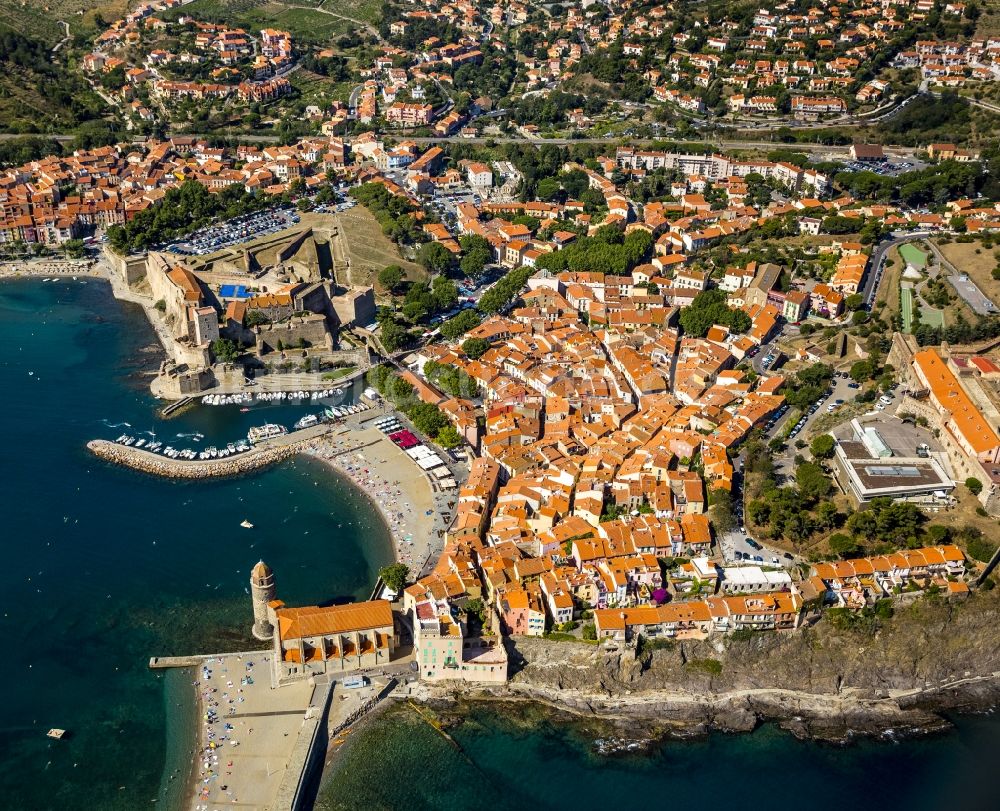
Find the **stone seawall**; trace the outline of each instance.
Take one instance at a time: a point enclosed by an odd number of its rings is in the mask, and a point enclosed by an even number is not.
[[[285,446],[260,450],[254,449],[238,455],[222,459],[200,460],[184,460],[174,459],[104,440],[92,440],[87,444],[88,449],[101,459],[153,475],[170,478],[197,478],[235,476],[265,467],[283,460],[297,452],[297,446]]]
[[[169,478],[197,478],[236,476],[274,464],[302,451],[307,443],[328,431],[327,426],[318,426],[269,440],[241,454],[220,459],[200,460],[173,459],[155,453],[110,441],[97,439],[87,443],[88,449],[96,456],[106,461],[153,475]]]

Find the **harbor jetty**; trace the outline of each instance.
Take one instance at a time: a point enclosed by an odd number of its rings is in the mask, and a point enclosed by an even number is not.
[[[311,427],[261,441],[248,451],[232,456],[221,458],[188,460],[168,457],[139,448],[123,445],[112,441],[97,439],[87,443],[88,449],[96,456],[106,461],[152,475],[170,478],[196,478],[237,476],[275,464],[303,451],[308,444],[315,441],[330,431],[330,426],[324,424]]]

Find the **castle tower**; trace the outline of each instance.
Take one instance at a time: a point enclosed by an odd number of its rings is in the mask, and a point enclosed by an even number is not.
[[[276,591],[274,575],[270,567],[261,560],[252,568],[250,580],[254,619],[252,631],[255,638],[262,640],[268,640],[272,638],[274,630],[268,618],[268,603],[276,599]]]

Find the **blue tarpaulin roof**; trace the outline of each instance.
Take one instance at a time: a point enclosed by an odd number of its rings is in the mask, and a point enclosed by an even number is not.
[[[245,285],[223,285],[220,289],[220,298],[227,299],[238,299],[247,298],[250,296]]]

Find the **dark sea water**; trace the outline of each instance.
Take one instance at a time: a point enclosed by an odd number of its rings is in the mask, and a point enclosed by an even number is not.
[[[594,734],[572,724],[555,723],[531,710],[477,706],[451,731],[456,747],[404,705],[376,719],[346,743],[335,772],[321,788],[317,808],[323,811],[577,811],[642,808],[822,809],[860,807],[890,811],[997,811],[1000,807],[1000,785],[995,776],[996,753],[1000,747],[1000,721],[984,717],[960,719],[953,733],[895,743],[860,742],[845,748],[799,741],[771,726],[743,735],[714,734],[694,741],[667,742],[644,754],[604,756],[595,753]]]
[[[106,465],[85,451],[86,440],[151,431],[174,446],[199,448],[245,436],[248,426],[275,420],[289,426],[309,407],[263,404],[244,414],[236,407],[199,407],[168,421],[158,420],[146,372],[160,361],[152,331],[139,308],[114,302],[107,284],[92,280],[48,282],[21,280],[0,282],[0,482],[3,602],[0,629],[6,650],[0,709],[0,809],[132,809],[170,806],[159,790],[167,754],[166,719],[170,713],[175,730],[186,731],[186,676],[147,669],[149,656],[258,648],[250,638],[251,610],[247,589],[250,567],[261,557],[275,569],[279,597],[295,604],[368,596],[378,568],[391,560],[390,539],[373,506],[357,491],[316,462],[299,459],[240,479],[173,483]],[[69,738],[52,742],[44,733],[53,726],[69,729]],[[174,761],[188,743],[174,740]],[[202,443],[176,434],[205,433]],[[238,526],[244,518],[256,525],[250,530]]]

